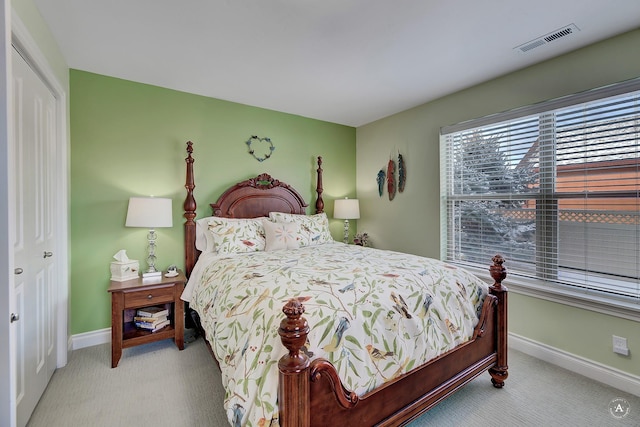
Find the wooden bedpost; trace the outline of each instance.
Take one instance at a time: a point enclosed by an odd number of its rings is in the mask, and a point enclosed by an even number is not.
[[[322,163],[322,157],[318,155],[317,162],[318,167],[317,170],[317,174],[316,191],[317,195],[316,204],[316,214],[324,212],[324,202],[322,196],[323,191],[322,176],[323,171],[321,167]]]
[[[306,320],[302,315],[305,309],[301,302],[297,299],[290,299],[283,308],[286,318],[282,320],[278,332],[284,345],[290,352],[278,361],[279,375],[278,403],[279,407],[279,425],[285,427],[308,427],[310,423],[310,409],[309,358],[300,350],[306,343],[309,327]]]
[[[185,187],[187,191],[187,195],[184,202],[184,217],[187,219],[184,225],[185,239],[185,273],[188,278],[197,260],[198,252],[195,248],[196,234],[196,224],[194,220],[196,216],[196,209],[197,205],[193,193],[195,186],[194,179],[193,166],[194,160],[192,156],[193,150],[193,143],[189,141],[186,143],[188,156],[185,160],[186,164],[186,174]]]
[[[492,258],[494,263],[490,268],[490,273],[495,282],[490,288],[490,293],[498,298],[497,314],[497,356],[496,365],[489,369],[493,385],[498,388],[502,388],[508,376],[507,351],[507,335],[508,331],[507,324],[507,288],[501,284],[506,277],[506,268],[502,267],[505,260],[502,256],[498,254]]]

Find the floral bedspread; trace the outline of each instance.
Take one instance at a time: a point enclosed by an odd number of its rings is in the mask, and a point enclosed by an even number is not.
[[[225,405],[231,426],[277,426],[278,359],[286,352],[276,331],[283,317],[282,307],[293,296],[304,300],[306,318],[311,329],[305,349],[309,356],[326,358],[335,366],[345,386],[361,395],[470,339],[488,289],[485,283],[466,271],[433,259],[339,243],[330,243],[288,250],[219,256],[206,266],[199,265],[199,283],[188,283],[192,290],[191,305],[199,314],[208,339],[221,366],[223,382],[226,390]]]

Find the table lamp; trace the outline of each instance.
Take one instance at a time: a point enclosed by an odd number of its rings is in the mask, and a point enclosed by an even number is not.
[[[172,227],[172,200],[167,198],[141,197],[130,197],[129,202],[125,227],[141,227],[149,229],[148,237],[148,255],[147,259],[148,267],[147,271],[143,274],[143,278],[148,277],[161,276],[162,272],[156,270],[155,265],[156,258],[155,252],[157,236],[155,232],[155,228],[166,227]]]
[[[344,199],[339,199],[335,200],[334,209],[334,218],[339,219],[344,219],[344,237],[343,242],[348,244],[349,228],[349,219],[360,219],[359,204],[358,199],[350,199],[346,198]]]

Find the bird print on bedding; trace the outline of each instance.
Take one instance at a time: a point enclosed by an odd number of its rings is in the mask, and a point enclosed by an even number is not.
[[[341,317],[335,332],[332,337],[330,342],[322,348],[327,352],[332,352],[337,351],[342,341],[343,333],[344,335],[345,330],[349,328],[350,324],[349,320],[345,317]]]
[[[311,357],[324,357],[335,366],[345,386],[361,395],[470,339],[478,320],[478,313],[488,289],[485,283],[467,272],[436,260],[353,245],[328,243],[320,245],[268,252],[263,251],[231,256],[219,256],[203,269],[201,284],[194,288],[191,305],[199,314],[209,342],[219,363],[226,392],[224,403],[231,426],[277,426],[278,361],[286,352],[276,331],[283,317],[282,306],[291,298],[298,298],[305,306],[310,332],[303,351]]]

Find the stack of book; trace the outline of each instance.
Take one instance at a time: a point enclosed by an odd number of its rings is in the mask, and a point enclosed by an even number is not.
[[[168,309],[160,306],[153,306],[144,308],[138,309],[134,318],[134,321],[137,328],[146,330],[151,332],[155,332],[170,324],[168,317]]]

